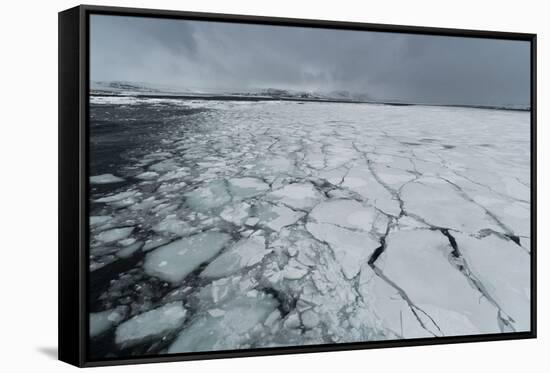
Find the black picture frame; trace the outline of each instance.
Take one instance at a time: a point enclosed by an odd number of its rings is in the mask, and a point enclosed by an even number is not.
[[[536,129],[537,110],[536,67],[536,34],[376,24],[302,19],[265,17],[160,10],[81,5],[59,13],[59,187],[59,278],[59,360],[81,367],[224,358],[380,348],[537,338],[536,261],[536,210],[537,206]],[[88,115],[89,75],[89,17],[94,14],[132,16],[272,25],[277,25],[354,30],[376,31],[447,36],[528,41],[531,46],[531,154],[531,330],[527,332],[429,338],[302,346],[144,356],[127,359],[90,360],[87,353],[88,335],[87,291],[89,230],[88,213],[88,197],[89,183],[88,179],[89,139]]]

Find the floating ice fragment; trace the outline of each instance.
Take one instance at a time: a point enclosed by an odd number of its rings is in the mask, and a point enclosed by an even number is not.
[[[124,310],[120,306],[120,308],[108,310],[100,312],[94,313],[90,313],[89,320],[89,335],[93,338],[102,334],[108,330],[113,326],[121,322],[124,317]]]
[[[241,225],[248,216],[250,208],[250,205],[246,203],[239,203],[233,204],[228,206],[224,208],[220,214],[220,217],[224,220],[232,223],[237,225]]]
[[[122,178],[118,177],[111,174],[101,174],[103,175],[98,175],[90,177],[90,183],[93,184],[105,184],[122,182],[125,180]]]
[[[162,221],[153,227],[154,232],[164,232],[171,233],[176,235],[181,236],[191,233],[195,230],[190,224],[185,221],[180,220],[174,216],[168,216]]]
[[[238,297],[218,307],[226,312],[218,317],[214,317],[208,314],[198,318],[182,331],[173,343],[168,349],[168,353],[175,353],[199,351],[206,351],[241,348],[242,343],[246,343],[253,337],[253,333],[258,333],[262,330],[255,332],[260,324],[264,322],[268,315],[276,309],[277,305],[276,301],[272,298],[260,293],[255,297]]]
[[[142,242],[138,241],[132,244],[131,244],[116,252],[116,256],[123,259],[131,257],[131,256],[143,246]]]
[[[353,229],[359,229],[368,232],[372,229],[377,213],[373,208],[363,206],[360,202],[352,200],[339,199],[341,200],[332,200],[324,202],[318,205],[311,211],[310,218],[320,223],[327,223]]]
[[[203,263],[208,261],[217,254],[230,239],[229,235],[217,232],[207,232],[180,239],[157,249],[147,254],[144,266],[145,270],[149,275],[158,277],[166,281],[176,284],[180,282],[190,273]]]
[[[182,178],[188,175],[188,173],[187,169],[181,169],[177,170],[168,172],[159,178],[158,181],[162,182]]]
[[[309,209],[319,202],[324,197],[315,189],[311,183],[303,184],[296,183],[287,185],[280,189],[269,193],[268,198],[279,201],[288,206],[299,209]]]
[[[126,227],[124,228],[118,228],[112,229],[99,233],[96,237],[97,240],[107,243],[117,241],[123,239],[124,239],[129,236],[134,229],[134,227]]]
[[[136,191],[125,191],[127,192],[122,192],[117,194],[104,197],[95,200],[95,202],[107,203],[118,202],[129,198],[132,197],[138,196],[140,193]]]
[[[265,240],[263,236],[253,236],[249,238],[241,240],[228,250],[219,256],[207,266],[201,274],[204,277],[225,277],[242,269],[259,263],[270,251],[265,249]]]
[[[513,325],[516,331],[530,331],[530,255],[511,240],[505,240],[494,235],[479,239],[463,234],[453,233],[460,251],[468,264],[473,275],[480,280],[491,297],[496,301],[503,311],[513,319]]]
[[[93,225],[100,225],[112,220],[112,217],[110,216],[90,216],[90,224]]]
[[[152,180],[156,179],[159,175],[157,172],[147,171],[148,172],[143,172],[135,177],[141,180]]]
[[[243,178],[236,178],[228,180],[230,193],[236,198],[240,198],[239,199],[252,197],[262,193],[269,189],[269,185],[268,185],[261,180],[254,178],[247,177]]]
[[[150,166],[149,165],[149,170],[157,172],[165,172],[177,170],[179,167],[175,162],[173,159],[168,159],[154,164]]]
[[[228,193],[223,180],[217,180],[219,181],[214,181],[203,187],[198,188],[190,192],[185,194],[187,204],[191,207],[196,210],[205,212],[215,208],[221,207],[230,201],[231,197]]]
[[[349,279],[353,278],[359,271],[362,264],[368,261],[373,252],[381,244],[366,233],[351,231],[331,224],[323,223],[307,223],[306,228],[312,235],[320,241],[328,243],[333,252],[345,275]]]
[[[310,309],[305,311],[301,314],[301,317],[302,323],[306,328],[311,329],[315,327],[319,324],[320,320],[318,315],[314,311]]]
[[[471,284],[470,280],[449,261],[452,249],[447,238],[438,231],[417,230],[392,232],[386,239],[387,246],[384,252],[383,273],[406,293],[412,302],[421,308],[434,310],[430,315],[439,328],[433,327],[432,332],[440,331],[444,335],[497,333],[501,331],[497,321],[497,309]],[[460,319],[460,327],[456,324]]]
[[[149,338],[159,336],[178,328],[183,324],[187,312],[181,302],[173,302],[160,307],[135,316],[118,326],[115,333],[115,342],[124,347],[129,347],[137,344]]]
[[[258,207],[258,216],[261,224],[275,231],[280,231],[284,227],[295,223],[301,218],[306,214],[302,212],[298,212],[294,211],[289,208],[282,206],[275,205],[263,204]]]

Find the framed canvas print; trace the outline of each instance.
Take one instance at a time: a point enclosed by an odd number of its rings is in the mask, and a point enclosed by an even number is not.
[[[529,338],[536,337],[536,153],[536,35],[527,34],[88,6],[81,6],[59,13],[59,359],[78,366],[89,366]]]

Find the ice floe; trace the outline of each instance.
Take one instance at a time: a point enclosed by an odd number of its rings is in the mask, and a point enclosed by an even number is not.
[[[91,176],[90,179],[90,183],[93,184],[106,184],[123,182],[124,180],[123,178],[116,176],[112,174],[103,174],[101,175]]]
[[[200,275],[204,277],[223,277],[241,270],[244,268],[254,265],[260,262],[270,251],[266,249],[264,236],[257,235],[249,238],[243,239],[238,242],[232,247],[223,253],[210,263]]]
[[[147,254],[144,265],[144,269],[149,275],[158,277],[166,281],[173,283],[179,283],[190,273],[197,268],[203,263],[214,257],[224,246],[230,239],[229,235],[217,232],[205,232],[177,240],[159,248]]]
[[[155,337],[174,330],[178,328],[183,324],[187,312],[180,302],[174,302],[135,316],[119,325],[116,330],[115,337],[115,342],[120,345],[127,347],[137,344],[148,338]]]

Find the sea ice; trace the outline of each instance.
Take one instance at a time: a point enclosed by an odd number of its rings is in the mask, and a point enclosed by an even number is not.
[[[187,204],[194,209],[198,211],[208,211],[223,206],[231,200],[231,197],[228,192],[224,181],[217,180],[219,181],[214,181],[203,187],[201,187],[185,194]]]
[[[117,328],[115,334],[115,342],[125,347],[129,347],[140,343],[144,340],[153,337],[159,336],[163,334],[174,330],[180,327],[183,323],[185,319],[187,311],[183,306],[181,302],[173,302],[160,307],[135,316],[121,324]]]
[[[147,254],[144,266],[145,270],[149,275],[158,277],[174,284],[180,283],[184,278],[201,264],[213,258],[224,246],[230,239],[229,235],[217,232],[204,232],[188,237],[183,238],[161,247]]]
[[[268,185],[261,180],[254,178],[247,177],[245,178],[236,178],[228,180],[230,194],[235,198],[242,199],[252,197],[262,193],[269,189],[269,185]]]
[[[209,264],[201,274],[204,277],[214,277],[214,278],[227,276],[242,269],[259,263],[270,251],[265,249],[265,241],[264,237],[260,235],[256,235],[246,239],[242,239],[229,249],[220,255],[213,261]]]
[[[406,293],[411,302],[429,315],[435,326],[431,327],[432,332],[436,333],[440,331],[442,335],[498,333],[500,329],[497,317],[498,309],[485,298],[469,281],[467,277],[451,264],[450,258],[452,249],[446,236],[437,231],[421,230],[416,231],[401,231],[393,232],[386,238],[387,246],[380,264],[376,263],[381,269],[384,275]],[[445,277],[445,281],[440,280]]]
[[[92,338],[96,337],[102,334],[114,326],[118,324],[123,320],[124,316],[124,308],[116,308],[118,309],[113,309],[95,313],[90,313],[89,322],[89,333]]]
[[[309,184],[289,184],[278,190],[272,192],[267,196],[269,198],[282,203],[296,209],[310,209],[321,200],[323,199],[322,195],[314,188],[312,184],[308,183]]]
[[[101,175],[91,176],[90,179],[90,183],[93,184],[106,184],[123,182],[124,180],[123,178],[115,176],[111,174],[103,174]]]
[[[157,172],[150,171],[146,172],[143,172],[135,177],[141,180],[153,180],[157,178],[158,178],[159,174]]]
[[[260,327],[262,322],[276,309],[277,304],[274,299],[265,295],[259,294],[254,297],[239,297],[217,307],[226,313],[215,317],[208,313],[198,317],[186,328],[180,334],[168,349],[168,353],[175,353],[232,349],[238,349],[244,343],[255,334],[260,335],[262,331]]]
[[[293,224],[305,215],[304,213],[294,211],[284,206],[273,205],[267,204],[262,204],[258,210],[258,216],[257,216],[260,220],[260,224],[261,224],[275,231],[280,231],[284,227]]]
[[[133,227],[127,227],[123,228],[116,228],[101,232],[96,236],[97,240],[107,243],[117,241],[123,239],[127,237],[131,234],[134,229]]]

